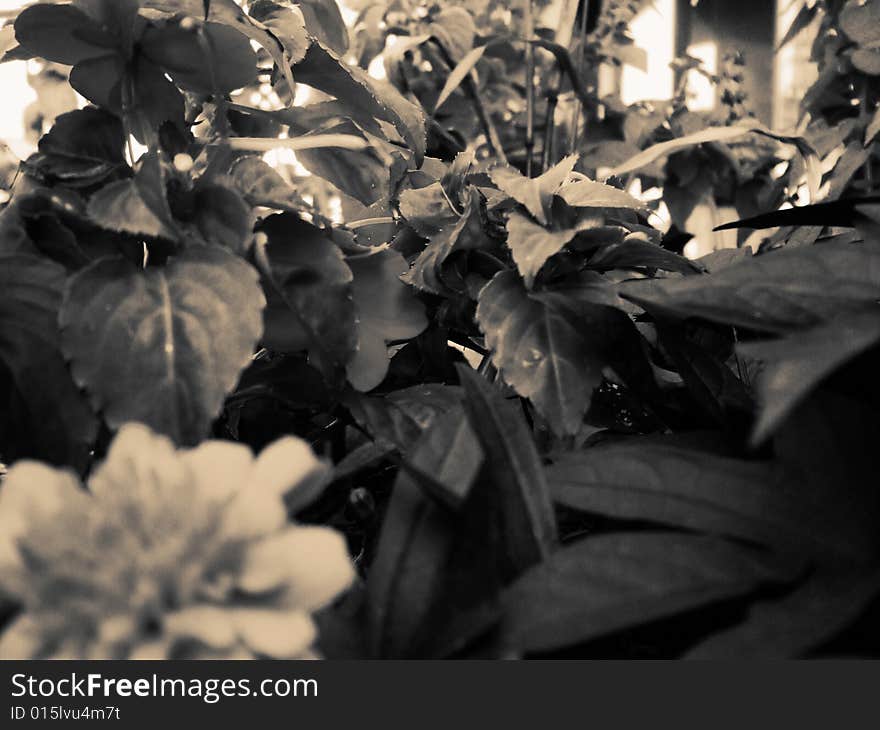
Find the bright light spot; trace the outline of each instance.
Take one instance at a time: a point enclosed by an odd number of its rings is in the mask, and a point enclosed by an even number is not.
[[[637,46],[647,50],[647,72],[628,65],[623,67],[621,78],[621,100],[628,105],[638,101],[670,98],[673,92],[674,76],[671,65],[675,55],[675,0],[655,0],[640,12],[631,25],[631,31]]]
[[[716,91],[711,81],[700,71],[693,69],[688,72],[687,83],[688,108],[692,111],[705,111],[712,110],[716,104]],[[718,74],[718,44],[709,40],[702,43],[694,44],[687,49],[687,54],[701,61],[703,70],[710,74]]]
[[[34,145],[26,139],[24,124],[24,110],[37,99],[35,91],[27,82],[27,66],[25,62],[15,61],[0,65],[0,87],[3,91],[4,102],[0,111],[0,140],[6,143],[19,158],[24,158],[34,151]],[[8,2],[3,8],[8,9]]]
[[[379,55],[371,61],[368,67],[368,74],[373,78],[379,80],[387,80],[387,74],[383,56]]]

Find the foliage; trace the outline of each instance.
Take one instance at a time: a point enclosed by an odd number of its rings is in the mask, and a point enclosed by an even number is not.
[[[870,460],[880,427],[876,368],[880,351],[880,246],[874,202],[860,202],[858,220],[827,208],[797,207],[754,254],[749,246],[687,260],[674,230],[664,234],[631,183],[659,185],[681,233],[695,204],[734,197],[741,215],[775,211],[802,184],[832,200],[871,180],[874,79],[868,59],[875,42],[852,31],[855,2],[830,4],[824,22],[840,30],[832,65],[866,89],[861,108],[842,117],[807,100],[810,124],[804,137],[777,135],[750,118],[736,87],[736,58],[719,82],[728,94],[719,119],[692,114],[681,95],[661,107],[599,98],[594,76],[599,63],[639,62],[625,28],[639,4],[610,2],[597,17],[572,6],[365,4],[350,39],[334,2],[255,1],[244,10],[230,0],[78,0],[34,5],[17,16],[12,58],[36,56],[72,67],[69,82],[91,105],[59,116],[22,168],[0,220],[0,358],[4,409],[0,418],[0,453],[13,467],[1,492],[11,502],[77,483],[72,475],[26,461],[35,458],[79,472],[89,486],[31,514],[10,508],[19,557],[55,520],[80,514],[134,533],[126,509],[173,510],[175,541],[199,540],[221,523],[181,505],[219,474],[214,452],[251,463],[246,448],[204,440],[211,436],[261,449],[293,433],[334,466],[319,466],[300,441],[268,447],[273,467],[260,477],[327,469],[327,476],[287,495],[287,513],[299,522],[343,530],[359,574],[344,600],[325,606],[348,578],[313,600],[320,652],[331,657],[670,656],[792,656],[847,646],[845,632],[862,614],[867,652],[877,642],[878,504]],[[264,623],[257,638],[225,614],[223,637],[183,633],[196,654],[244,646],[256,655],[305,651],[313,638],[301,627]],[[130,655],[139,624],[109,649],[99,633],[112,597],[101,593],[86,605],[87,631],[49,616],[61,650]],[[343,221],[260,155],[286,146],[341,204]],[[293,538],[253,559],[259,586],[304,548]],[[42,582],[31,580],[9,634],[18,637],[48,603]],[[84,554],[98,577],[130,576],[132,552]],[[273,505],[223,503],[234,517],[277,512],[289,479],[273,493]],[[381,52],[389,82],[377,82],[364,70]],[[158,491],[144,507],[141,481],[154,475]],[[175,638],[179,621],[163,612],[156,620]],[[315,89],[311,104],[297,104],[299,84]],[[566,22],[545,28],[550,7]],[[281,536],[315,529],[283,524]],[[309,571],[295,577],[323,586]]]

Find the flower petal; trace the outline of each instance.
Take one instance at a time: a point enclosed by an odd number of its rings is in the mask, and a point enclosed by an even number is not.
[[[249,486],[252,489],[282,497],[294,487],[306,486],[316,481],[321,482],[329,474],[329,466],[317,458],[308,443],[301,439],[292,437],[284,437],[264,448],[256,462]]]
[[[62,515],[66,524],[76,525],[79,521],[77,515],[90,508],[88,495],[82,488],[76,476],[70,471],[52,468],[37,462],[19,461],[10,469],[0,490],[0,574],[6,575],[20,562],[17,542],[21,537],[33,530],[35,521],[49,522]]]
[[[151,429],[141,423],[128,423],[121,428],[111,445],[105,461],[96,471],[89,481],[90,492],[101,498],[119,496],[120,492],[146,504],[158,499],[173,498],[188,482],[188,471],[169,438],[154,433]]]
[[[283,587],[287,590],[285,600],[298,608],[315,610],[327,604],[350,585],[354,578],[354,571],[343,536],[331,528],[298,526],[289,528],[250,547],[247,551],[239,578],[239,587],[246,592],[259,593]]]
[[[253,468],[254,458],[249,448],[243,445],[224,441],[206,441],[196,448],[181,452],[181,459],[189,467],[192,477],[197,482],[201,494],[206,498],[218,502],[226,501],[247,484]]]
[[[165,617],[165,629],[171,635],[178,638],[195,639],[213,649],[226,649],[232,646],[236,640],[236,632],[232,616],[229,611],[219,607],[206,605],[188,607],[176,612],[169,614]]]
[[[261,609],[239,609],[234,612],[235,621],[240,637],[251,650],[258,654],[279,659],[294,659],[309,650],[316,637],[316,628],[309,615],[302,611],[292,611]]]
[[[0,660],[21,659],[32,659],[40,656],[45,638],[36,620],[27,613],[16,618],[6,629],[0,637]]]

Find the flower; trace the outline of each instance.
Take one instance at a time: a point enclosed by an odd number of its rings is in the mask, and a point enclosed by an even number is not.
[[[304,505],[326,481],[328,468],[303,441],[288,436],[270,445],[255,459],[248,447],[228,442],[208,441],[191,450],[176,450],[168,439],[139,424],[127,424],[118,433],[103,464],[94,471],[85,490],[75,474],[36,462],[21,461],[11,467],[0,491],[0,590],[10,593],[23,608],[0,638],[0,658],[301,658],[312,656],[316,630],[311,613],[329,603],[352,582],[354,574],[342,535],[329,528],[289,524],[285,504]]]

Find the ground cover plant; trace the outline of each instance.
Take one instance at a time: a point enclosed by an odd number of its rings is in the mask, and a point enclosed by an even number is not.
[[[0,655],[43,657],[770,657],[876,653],[880,645],[880,499],[872,462],[880,431],[880,210],[875,187],[880,92],[878,1],[805,2],[787,40],[818,22],[819,79],[805,100],[800,135],[778,134],[750,115],[733,57],[713,80],[723,98],[720,114],[690,112],[684,83],[673,100],[628,106],[598,92],[597,67],[640,61],[626,27],[640,3],[363,3],[350,29],[332,0],[77,0],[31,4],[0,31],[4,59],[38,59],[63,72],[86,105],[59,115],[15,173],[0,222],[0,460],[11,466],[0,490]],[[688,216],[697,205],[735,207],[741,247],[685,258]],[[264,155],[290,149],[312,176],[304,181]],[[366,73],[380,59],[387,80]],[[662,202],[673,226],[659,224]]]

